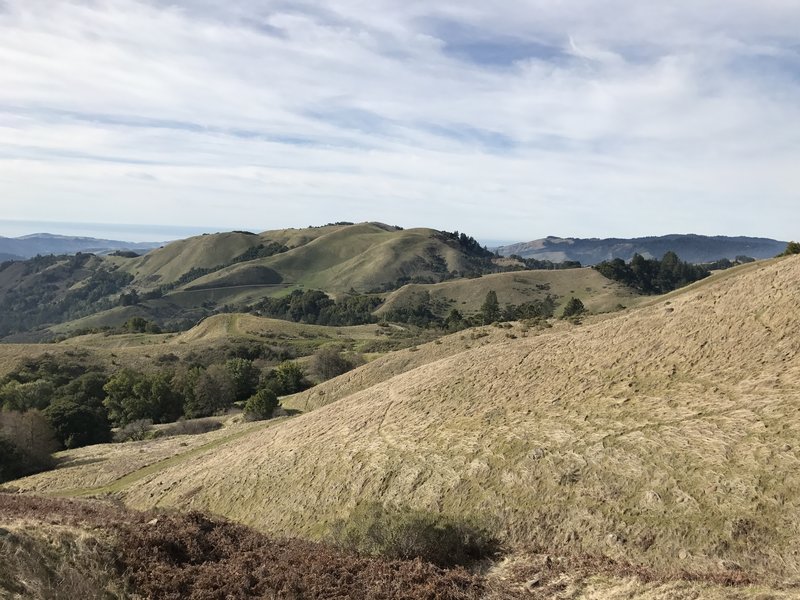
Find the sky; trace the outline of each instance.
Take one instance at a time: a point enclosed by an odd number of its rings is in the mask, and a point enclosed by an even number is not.
[[[618,237],[687,233],[797,238],[800,212],[800,7],[798,0],[531,0],[487,2],[483,0],[325,0],[0,0],[0,219],[0,236],[29,222],[144,225],[163,237],[165,230],[269,229],[341,221],[366,221],[464,231],[482,240],[523,241],[547,236]]]

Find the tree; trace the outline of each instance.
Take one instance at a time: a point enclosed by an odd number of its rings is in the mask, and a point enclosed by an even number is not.
[[[464,328],[466,325],[463,315],[457,309],[453,308],[450,312],[444,323],[445,327],[448,331],[457,331]]]
[[[0,479],[21,476],[47,469],[53,465],[51,454],[60,448],[52,429],[40,411],[36,410],[30,410],[25,412],[11,411],[0,411],[0,447]],[[4,455],[3,449],[8,451],[8,455]]]
[[[340,350],[332,347],[323,347],[316,351],[311,360],[311,371],[321,380],[327,380],[342,374],[355,368],[357,361],[344,356]]]
[[[244,409],[245,417],[249,420],[265,420],[271,418],[278,405],[278,399],[274,391],[268,388],[261,388],[252,396],[247,401]]]
[[[207,369],[200,372],[195,383],[192,397],[184,400],[184,413],[186,417],[193,418],[210,416],[223,411],[230,407],[235,400],[236,389],[233,380],[223,365],[212,365]]]
[[[110,419],[115,425],[119,426],[124,425],[131,421],[141,417],[136,410],[133,410],[134,386],[137,380],[136,375],[132,370],[126,369],[115,373],[103,387],[106,396],[103,403],[107,410]]]
[[[285,361],[281,363],[265,377],[267,384],[272,387],[276,394],[281,395],[293,394],[301,391],[309,387],[305,372],[302,366],[295,362],[289,361]]]
[[[244,358],[233,358],[226,361],[225,366],[234,384],[236,401],[240,401],[245,400],[254,394],[258,385],[259,375],[259,370],[254,366],[252,361]]]
[[[44,412],[45,417],[53,429],[57,438],[64,448],[75,448],[93,444],[104,443],[111,441],[111,429],[106,412],[99,402],[93,406],[85,403],[81,403],[68,396],[59,398],[52,403]]]
[[[790,241],[781,256],[788,256],[793,255],[800,254],[800,243],[794,241]]]
[[[566,304],[562,314],[562,318],[567,318],[580,315],[585,312],[585,307],[581,300],[577,298],[572,297]]]
[[[47,407],[52,400],[54,393],[54,386],[52,382],[46,379],[36,379],[38,380],[22,383],[12,380],[5,384],[0,390],[0,404],[8,410],[24,411],[31,409],[37,409],[41,410]]]
[[[128,320],[124,325],[127,330],[133,333],[144,333],[147,327],[148,321],[142,317],[136,316]]]
[[[499,304],[496,292],[494,290],[490,290],[487,294],[484,302],[480,310],[480,313],[484,324],[490,324],[499,320],[501,313]]]
[[[173,421],[181,416],[183,399],[175,393],[169,373],[140,374],[126,368],[112,376],[103,388],[106,396],[103,402],[113,423],[119,426],[141,419],[149,419],[159,422]]]

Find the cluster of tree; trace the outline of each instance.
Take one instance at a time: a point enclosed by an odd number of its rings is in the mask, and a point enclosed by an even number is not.
[[[266,388],[276,396],[300,392],[310,385],[302,368],[293,362],[287,361],[263,371],[247,358],[233,358],[206,367],[199,365],[171,364],[147,373],[124,369],[110,375],[99,366],[89,362],[83,357],[46,355],[24,359],[15,370],[0,381],[0,408],[3,413],[26,414],[31,411],[39,411],[61,447],[72,448],[111,441],[111,426],[124,426],[135,421],[145,419],[158,423],[172,422],[182,417],[193,418],[209,416],[225,410],[237,402],[244,402]]]
[[[104,387],[106,397],[103,403],[107,410],[110,421],[115,425],[122,426],[141,420],[149,420],[156,423],[172,422],[182,417],[193,418],[205,417],[224,412],[238,402],[247,402],[255,396],[264,397],[267,389],[270,395],[278,396],[297,392],[309,387],[304,372],[296,363],[285,362],[263,373],[249,359],[235,358],[220,364],[213,364],[208,367],[196,366],[181,366],[176,369],[167,368],[147,373],[124,369],[111,376]]]
[[[722,258],[711,262],[703,263],[699,265],[710,271],[720,270],[724,270],[743,264],[753,262],[756,260],[751,257],[741,255],[736,257],[733,261],[727,258]]]
[[[528,319],[545,319],[553,316],[556,305],[554,298],[548,294],[544,299],[528,301],[519,305],[509,304],[501,307],[495,290],[489,290],[479,312],[469,321],[468,326],[484,325],[496,322],[504,322]]]
[[[312,290],[294,290],[290,295],[279,298],[265,298],[250,309],[259,315],[302,323],[335,326],[348,326],[372,323],[377,320],[372,313],[382,302],[381,298],[375,296],[354,294],[344,296],[335,301],[322,291]]]
[[[402,305],[396,306],[384,313],[381,317],[387,321],[405,323],[423,328],[440,328],[449,331],[457,331],[466,328],[494,323],[526,319],[547,318],[552,317],[556,306],[555,299],[548,294],[544,299],[533,300],[517,305],[511,304],[501,305],[494,289],[487,293],[485,300],[480,309],[475,315],[466,316],[453,307],[445,318],[439,317],[448,307],[447,302],[434,300],[426,290],[409,296]]]
[[[488,250],[485,246],[481,246],[479,242],[472,237],[464,233],[460,233],[457,231],[452,232],[442,231],[440,234],[442,239],[450,243],[455,243],[462,251],[468,255],[482,258],[491,259],[495,257],[494,253]]]
[[[710,275],[709,270],[703,266],[691,264],[680,260],[675,252],[667,252],[661,260],[655,259],[646,259],[638,254],[634,254],[629,264],[621,259],[616,259],[599,263],[594,268],[607,278],[623,283],[645,295],[660,294],[669,292],[704,278]]]
[[[105,394],[103,388],[108,378],[101,368],[88,362],[79,356],[56,357],[46,354],[36,359],[32,358],[24,359],[16,369],[0,381],[0,414],[5,422],[23,419],[32,427],[34,422],[38,432],[36,436],[44,440],[55,440],[57,446],[69,448],[111,441],[111,427],[103,401]],[[22,455],[31,457],[33,442],[21,445],[19,436],[6,434],[6,441],[17,446]],[[32,464],[42,465],[45,461],[36,459]],[[8,434],[9,426],[3,430]],[[25,464],[31,464],[26,458]]]
[[[80,253],[73,256],[54,256],[36,257],[22,263],[23,268],[0,296],[0,336],[32,330],[47,324],[76,319],[114,306],[113,297],[132,281],[133,275],[114,268],[103,267],[94,255]]]
[[[581,268],[582,264],[578,261],[570,261],[554,262],[547,260],[540,260],[532,258],[524,258],[518,255],[510,255],[509,258],[513,259],[525,265],[525,269],[534,270],[555,270]]]

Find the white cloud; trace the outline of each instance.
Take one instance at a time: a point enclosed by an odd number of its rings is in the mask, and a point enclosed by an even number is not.
[[[800,177],[796,166],[800,127],[800,48],[794,40],[800,27],[800,6],[786,0],[643,3],[632,0],[533,0],[495,4],[473,1],[418,2],[337,0],[326,2],[186,1],[170,3],[123,0],[56,2],[7,0],[0,8],[0,200],[5,218],[114,222],[133,222],[281,226],[364,219],[459,229],[490,238],[527,239],[544,235],[637,235],[683,231],[792,237],[791,222],[797,221]]]

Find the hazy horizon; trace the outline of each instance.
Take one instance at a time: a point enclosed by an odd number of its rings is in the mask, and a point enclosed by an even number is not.
[[[245,230],[257,233],[277,227],[249,227],[243,226],[230,228],[209,226],[205,227],[109,223],[90,223],[0,219],[0,237],[15,238],[40,233],[80,237],[86,237],[140,243],[145,242],[166,242],[206,233],[216,233],[237,230]],[[694,231],[651,234],[647,233],[633,236],[620,236],[599,234],[587,236],[560,235],[557,231],[522,239],[506,238],[494,238],[475,236],[481,244],[491,247],[526,242],[547,237],[580,237],[600,239],[626,237],[639,238],[675,234],[692,234],[712,236],[724,234],[706,233]],[[777,237],[752,235],[745,232],[731,237],[764,237],[781,240]],[[448,229],[462,231],[469,235],[474,235],[470,231],[455,227]],[[318,227],[325,223],[309,224]],[[301,228],[309,226],[297,225],[293,228]],[[423,224],[419,224],[415,227],[428,227]]]

